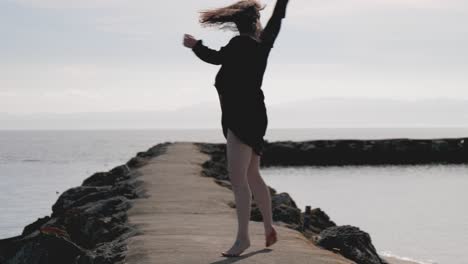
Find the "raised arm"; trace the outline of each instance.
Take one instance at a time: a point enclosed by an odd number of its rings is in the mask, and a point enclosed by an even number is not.
[[[226,50],[227,46],[222,47],[219,51],[211,49],[204,45],[202,40],[198,40],[192,49],[195,54],[202,60],[208,63],[216,65],[219,65],[223,63],[224,54]]]
[[[282,19],[285,17],[286,13],[286,8],[289,0],[277,0],[273,13],[266,26],[261,34],[260,38],[263,44],[272,47],[279,33],[281,26]]]

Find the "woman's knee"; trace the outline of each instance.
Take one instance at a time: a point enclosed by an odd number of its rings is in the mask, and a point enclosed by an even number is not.
[[[239,181],[244,180],[247,178],[248,170],[248,159],[245,158],[238,155],[243,155],[245,154],[234,152],[236,153],[231,153],[232,156],[228,159],[227,170],[231,180],[237,180]]]
[[[235,185],[239,185],[248,184],[247,178],[248,176],[248,164],[242,159],[238,159],[234,158],[232,159],[228,159],[228,175],[232,184]]]
[[[252,150],[252,152],[248,168],[249,173],[250,172],[257,172],[259,171],[260,163],[260,156],[258,155]]]
[[[250,185],[251,184],[255,184],[262,183],[263,181],[263,180],[259,171],[257,170],[250,170],[252,171],[248,171],[247,175],[247,179]]]
[[[227,167],[229,176],[232,184],[237,186],[242,185],[248,185],[247,176],[250,162],[253,154],[251,153],[253,152],[250,146],[243,144],[230,129],[228,129],[227,146]]]

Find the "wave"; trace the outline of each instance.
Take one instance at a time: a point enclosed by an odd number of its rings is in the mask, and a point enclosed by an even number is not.
[[[40,163],[57,164],[68,164],[74,162],[74,160],[50,160],[32,159],[23,159],[19,161],[22,163]]]
[[[20,161],[27,163],[25,162],[43,162],[43,160],[35,159],[24,159]]]
[[[381,251],[383,252],[379,252],[379,255],[386,257],[388,257],[404,261],[407,261],[419,264],[439,264],[439,263],[433,260],[419,260],[407,257],[400,256],[393,253],[389,251]]]

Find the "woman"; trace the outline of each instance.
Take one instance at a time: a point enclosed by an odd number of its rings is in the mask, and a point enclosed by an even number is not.
[[[260,12],[263,8],[257,0],[243,0],[229,6],[201,12],[200,23],[206,26],[216,26],[237,30],[240,34],[232,38],[228,44],[217,51],[207,47],[199,40],[188,34],[184,35],[184,45],[192,50],[203,61],[217,65],[222,65],[216,77],[215,86],[219,96],[222,113],[221,122],[224,136],[227,140],[227,154],[228,172],[234,194],[238,221],[237,237],[233,245],[229,250],[222,252],[222,256],[229,257],[238,256],[250,246],[248,227],[250,217],[251,199],[252,194],[261,211],[265,230],[266,248],[277,242],[277,235],[272,223],[271,197],[267,186],[260,175],[260,161],[265,143],[263,138],[267,127],[267,114],[264,102],[264,96],[261,86],[269,54],[281,27],[281,22],[284,17],[288,0],[277,0],[273,14],[263,31],[260,21]]]

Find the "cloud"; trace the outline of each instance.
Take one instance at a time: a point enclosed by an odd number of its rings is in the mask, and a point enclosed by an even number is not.
[[[292,1],[288,9],[288,23],[292,24],[296,27],[305,28],[317,28],[318,25],[323,27],[324,20],[329,25],[348,23],[352,23],[356,21],[362,21],[368,18],[367,22],[373,23],[377,21],[377,25],[399,23],[401,15],[409,13],[413,15],[413,18],[421,18],[421,15],[434,14],[436,19],[437,14],[462,14],[466,15],[468,12],[468,2],[461,0],[369,0],[333,0],[321,1],[298,0]],[[399,24],[407,23],[410,20],[405,18]]]
[[[218,67],[200,62],[191,51],[182,47],[182,33],[192,33],[213,49],[225,44],[234,33],[201,28],[197,22],[198,10],[225,5],[234,2],[229,0],[168,1],[148,0],[8,0],[0,3],[0,33],[4,40],[0,44],[0,111],[31,111],[44,107],[52,111],[72,111],[98,110],[171,108],[186,105],[201,98],[217,99],[212,83]],[[415,98],[447,95],[468,98],[466,71],[468,67],[468,31],[465,26],[468,22],[468,2],[455,0],[291,0],[281,34],[271,56],[264,84],[267,101],[279,103],[299,97],[330,96],[356,96],[411,97]],[[267,22],[275,0],[264,1],[268,8],[262,14],[262,22]],[[60,99],[45,98],[44,94],[60,95]],[[295,93],[288,92],[284,87],[294,87]]]

